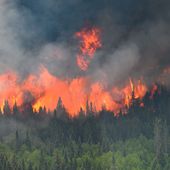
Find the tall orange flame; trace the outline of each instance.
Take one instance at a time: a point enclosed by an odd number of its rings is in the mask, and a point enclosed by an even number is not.
[[[95,27],[94,27],[90,29],[83,29],[79,32],[75,33],[76,37],[80,39],[80,50],[78,55],[77,56],[77,65],[78,65],[80,69],[84,71],[88,69],[90,62],[93,58],[96,51],[96,50],[102,46],[100,36],[100,29]]]
[[[31,102],[33,109],[38,111],[40,107],[46,106],[47,109],[54,110],[56,107],[58,98],[61,98],[66,109],[69,112],[70,116],[76,116],[80,110],[80,108],[87,112],[87,103],[90,103],[90,106],[93,111],[99,111],[105,109],[112,111],[116,114],[118,114],[120,110],[124,111],[132,105],[133,100],[138,99],[141,103],[142,108],[143,106],[142,99],[145,95],[148,89],[146,85],[140,80],[137,81],[130,78],[128,82],[122,87],[113,86],[112,88],[105,87],[101,82],[95,82],[91,83],[90,78],[86,76],[84,77],[79,77],[72,79],[62,79],[57,77],[53,75],[42,65],[38,74],[30,74],[26,79],[21,81],[19,77],[16,73],[12,72],[5,73],[0,75],[0,107],[2,111],[5,102],[7,99],[11,108],[16,102],[18,106],[22,106],[25,102]],[[87,70],[91,61],[95,54],[96,50],[102,46],[101,42],[100,33],[101,32],[99,28],[94,27],[90,29],[83,29],[75,34],[80,40],[80,47],[79,52],[77,56],[77,63],[81,70]],[[157,88],[155,85],[151,93],[151,99]],[[24,97],[27,91],[31,95],[30,99]],[[169,73],[169,68],[164,72]]]
[[[108,110],[118,113],[120,109],[124,109],[130,106],[133,97],[132,93],[136,99],[142,99],[146,92],[147,88],[145,84],[140,81],[134,81],[130,80],[124,88],[114,87],[111,89],[106,89],[100,82],[90,83],[89,78],[87,77],[81,77],[73,79],[67,80],[62,80],[59,78],[52,75],[48,71],[45,67],[41,67],[39,75],[31,75],[27,77],[24,81],[20,82],[17,74],[11,72],[6,74],[0,75],[0,105],[2,110],[4,102],[7,99],[11,107],[13,106],[16,101],[20,107],[24,102],[23,96],[27,90],[32,95],[34,100],[32,104],[34,109],[38,110],[40,106],[46,106],[46,108],[52,110],[56,108],[58,98],[61,97],[65,107],[68,111],[71,117],[77,115],[81,107],[86,111],[86,104],[87,100],[93,104],[94,110],[98,111],[102,110],[103,106]]]

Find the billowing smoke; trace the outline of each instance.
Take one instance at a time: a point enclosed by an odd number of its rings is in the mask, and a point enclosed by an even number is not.
[[[38,78],[36,77],[30,78],[29,74],[37,74],[42,66],[48,69],[49,72],[58,78],[52,81],[52,78],[48,74],[49,82],[58,82],[58,79],[71,81],[75,78],[84,77],[90,82],[100,82],[108,89],[116,85],[121,85],[128,81],[130,77],[139,79],[142,78],[149,85],[156,81],[160,81],[169,86],[170,82],[168,77],[170,72],[165,70],[170,66],[170,21],[170,14],[169,10],[170,4],[167,0],[139,0],[141,1],[129,0],[126,1],[122,0],[92,0],[94,1],[76,0],[67,1],[65,0],[12,0],[0,0],[0,72],[3,73],[8,70],[13,70],[19,74],[22,84],[18,86],[25,90],[27,83],[22,82],[27,79],[29,83],[38,79],[37,83],[41,88],[42,77]],[[95,27],[99,28],[101,33],[101,47],[95,51],[94,57],[90,59],[87,70],[83,70],[79,68],[76,62],[76,57],[80,52],[80,40],[74,35],[84,28],[92,28]],[[48,89],[45,81],[43,79],[44,87]],[[64,86],[67,86],[67,82],[64,82]],[[82,81],[76,80],[78,84]],[[163,75],[168,72],[168,75]]]
[[[58,1],[52,0],[48,1],[42,0],[33,1],[21,0],[16,0],[12,1],[0,0],[0,56],[1,73],[5,70],[13,68],[23,75],[36,70],[37,66],[40,64],[47,66],[52,73],[58,76],[76,76],[82,74],[92,75],[92,78],[104,80],[110,83],[115,83],[126,77],[133,76],[151,76],[157,74],[164,68],[170,64],[169,54],[170,50],[170,25],[168,21],[170,17],[169,7],[170,3],[165,0],[161,1],[142,1],[136,2],[135,0],[121,1],[92,1],[72,0],[68,2],[59,0]],[[101,28],[102,34],[102,48],[99,50],[91,64],[89,69],[86,73],[82,73],[76,65],[76,61],[77,43],[74,34],[82,28],[91,25],[96,25]]]

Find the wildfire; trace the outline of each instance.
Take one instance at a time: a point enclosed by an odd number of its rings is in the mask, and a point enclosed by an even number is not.
[[[75,36],[80,39],[80,50],[78,55],[77,56],[77,64],[81,70],[86,71],[88,69],[90,62],[93,58],[96,51],[96,50],[102,46],[100,36],[100,32],[101,32],[99,28],[94,27],[90,29],[82,29],[81,31],[76,33]]]
[[[2,110],[5,100],[8,100],[10,106],[12,107],[16,101],[18,106],[22,106],[25,101],[24,100],[30,100],[34,110],[38,110],[40,106],[46,106],[46,108],[52,110],[56,108],[58,98],[61,97],[62,100],[67,111],[68,111],[71,117],[77,115],[80,109],[81,108],[86,111],[86,104],[88,100],[92,104],[95,111],[100,111],[104,107],[108,110],[113,111],[115,114],[119,112],[120,108],[122,110],[130,106],[132,101],[133,95],[135,99],[142,99],[146,92],[147,88],[145,84],[140,81],[134,81],[130,80],[124,88],[113,87],[112,89],[106,89],[100,82],[92,83],[91,85],[88,77],[81,77],[69,80],[62,80],[49,73],[45,67],[41,67],[39,74],[35,75],[31,75],[27,77],[23,82],[19,81],[18,75],[12,72],[0,75],[0,105]],[[31,98],[29,99],[28,98],[24,99],[25,92],[29,92],[31,94]]]
[[[134,100],[140,101],[140,106],[144,108],[144,103],[142,103],[142,100],[148,90],[147,86],[143,82],[142,80],[132,80],[131,78],[121,87],[114,86],[110,88],[106,87],[100,82],[95,82],[91,83],[90,77],[86,76],[82,77],[78,77],[73,79],[62,79],[55,76],[50,73],[46,67],[41,66],[39,70],[38,74],[31,74],[23,80],[21,80],[18,74],[14,72],[10,72],[6,73],[0,75],[0,107],[3,112],[4,103],[8,103],[11,108],[16,104],[21,107],[26,103],[31,104],[34,110],[38,111],[40,107],[46,107],[46,109],[53,110],[56,108],[58,99],[62,99],[65,108],[72,117],[77,115],[81,108],[87,113],[87,103],[90,104],[91,109],[95,112],[104,109],[112,111],[116,114],[118,114],[120,110],[124,111],[131,106]],[[95,54],[96,50],[102,46],[100,36],[100,29],[95,27],[89,29],[83,29],[75,34],[80,40],[80,48],[79,52],[77,56],[77,63],[81,70],[85,71],[88,67]],[[158,87],[154,86],[151,92],[151,99]],[[166,72],[170,72],[167,69]]]
[[[16,74],[11,72],[8,72],[8,73],[0,75],[0,97],[1,95],[0,100],[0,107],[2,111],[3,107],[3,106],[6,99],[7,99],[10,105],[13,106],[16,101],[19,104],[23,103],[22,102],[20,88],[18,85],[17,80],[18,79]]]

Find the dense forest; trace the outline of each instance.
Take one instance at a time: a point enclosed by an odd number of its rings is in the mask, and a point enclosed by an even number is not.
[[[120,110],[119,116],[114,116],[114,113],[106,110],[104,106],[100,112],[96,112],[92,104],[87,101],[86,112],[81,109],[77,117],[70,117],[65,108],[61,98],[56,101],[56,108],[53,112],[49,111],[44,107],[40,107],[38,112],[33,111],[32,103],[25,103],[22,108],[18,108],[17,103],[11,108],[6,100],[0,118],[0,170],[170,170],[170,138],[169,134],[170,126],[170,90],[160,86],[151,98],[150,92],[146,94],[142,101],[133,98],[130,108],[127,108],[126,114]],[[141,101],[143,104],[141,107]]]

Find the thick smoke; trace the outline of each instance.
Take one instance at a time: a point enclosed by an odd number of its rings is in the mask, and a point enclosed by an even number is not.
[[[135,77],[143,76],[149,83],[158,76],[162,74],[162,70],[170,64],[170,23],[168,22],[170,18],[170,14],[169,10],[170,4],[167,0],[139,0],[141,1],[129,0],[126,1],[122,0],[118,1],[114,0],[92,0],[94,1],[76,0],[67,1],[63,0],[12,0],[0,0],[0,71],[2,72],[8,69],[14,69],[24,76],[31,72],[36,72],[39,65],[43,64],[54,74],[63,78],[68,77],[73,77],[81,75],[89,75],[92,80],[98,80],[109,85],[119,83],[125,80],[130,76]],[[80,71],[76,64],[76,56],[78,43],[74,35],[77,31],[84,27],[94,25],[100,27],[102,31],[102,48],[96,54],[87,72]]]
[[[22,59],[23,52],[21,47],[20,49],[19,46],[17,38],[17,34],[15,31],[15,22],[19,22],[20,19],[18,18],[20,17],[18,13],[11,3],[7,3],[5,0],[1,0],[0,3],[0,66],[1,64],[0,70],[3,71],[3,69],[8,69],[12,67],[18,68],[17,67],[18,65]],[[16,24],[17,26],[17,23]]]

